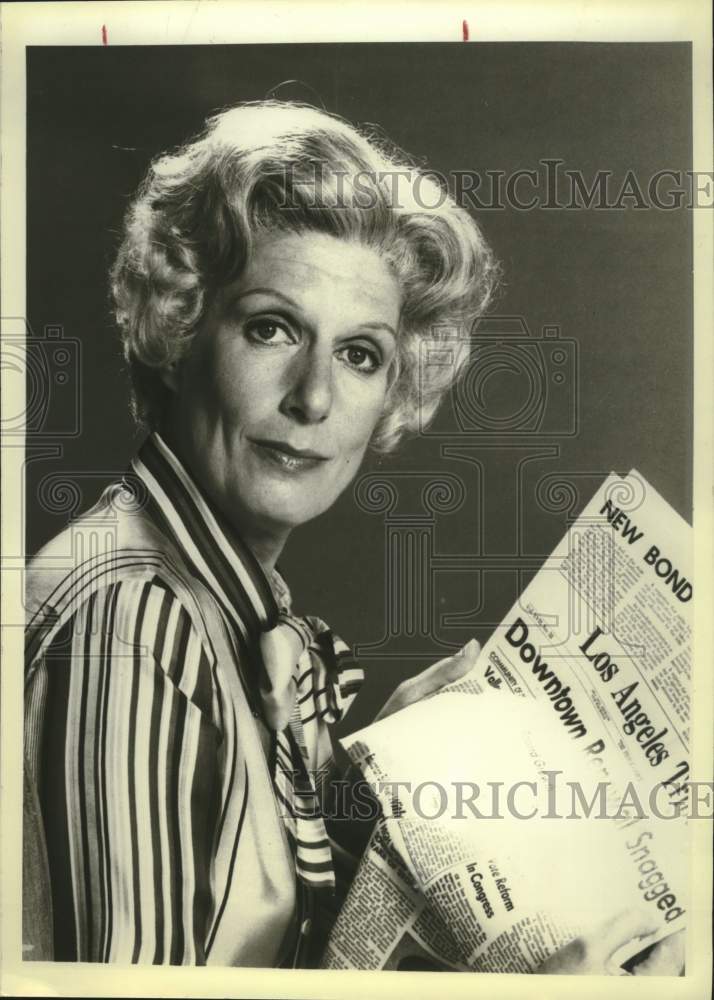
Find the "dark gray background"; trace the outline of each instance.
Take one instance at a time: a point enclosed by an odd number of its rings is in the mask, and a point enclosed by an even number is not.
[[[277,89],[277,97],[309,100],[359,123],[378,123],[398,145],[441,172],[533,169],[550,156],[591,178],[597,170],[612,170],[616,190],[629,169],[644,183],[659,169],[691,169],[691,49],[685,44],[442,43],[131,47],[28,49],[28,318],[35,336],[54,325],[79,342],[79,434],[55,440],[51,423],[28,443],[26,544],[30,554],[90,503],[107,481],[124,469],[137,443],[127,409],[127,383],[109,311],[106,275],[118,242],[123,212],[151,158],[199,129],[206,115],[238,101],[264,98],[285,80],[300,81]],[[464,643],[472,634],[483,640],[509,607],[533,567],[520,556],[545,557],[606,472],[636,468],[689,520],[691,515],[692,360],[691,211],[640,210],[492,210],[477,213],[506,275],[496,311],[524,316],[534,337],[549,323],[577,343],[578,434],[550,440],[546,456],[536,435],[516,450],[503,444],[470,454],[483,468],[442,454],[439,440],[421,436],[406,442],[397,455],[367,464],[365,471],[448,473],[461,479],[466,499],[457,511],[434,515],[432,546],[441,555],[504,556],[504,570],[478,574],[478,563],[432,572],[432,641],[397,634],[385,639],[386,515],[366,513],[349,489],[333,509],[291,538],[282,563],[299,610],[321,615],[350,642],[361,644],[369,682],[350,719],[353,726],[367,720],[396,682],[436,658],[440,644]],[[536,495],[537,480],[554,473],[577,485],[571,504],[546,510]],[[76,503],[48,502],[47,476],[71,478],[82,495]],[[399,480],[400,513],[415,518],[424,512],[415,488],[422,480]],[[492,385],[492,406],[507,406],[512,384]],[[42,457],[47,443],[61,443],[60,457]],[[59,401],[51,419],[71,422]],[[456,611],[468,619],[454,625],[442,616]]]

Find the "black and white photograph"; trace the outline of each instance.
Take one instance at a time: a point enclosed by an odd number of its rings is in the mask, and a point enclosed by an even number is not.
[[[458,973],[480,973],[475,989],[517,997],[570,975],[598,995],[633,977],[652,976],[652,995],[705,996],[711,987],[712,686],[711,677],[712,282],[711,13],[703,3],[654,3],[660,22],[608,5],[589,20],[545,4],[540,24],[515,3],[487,10],[430,5],[408,26],[397,7],[310,6],[166,3],[4,5],[2,321],[3,837],[2,990],[41,995],[225,995],[324,996],[472,989]],[[212,966],[218,979],[132,979],[160,966],[168,978]]]

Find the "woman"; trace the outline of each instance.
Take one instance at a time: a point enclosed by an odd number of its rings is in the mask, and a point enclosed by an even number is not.
[[[134,413],[149,434],[125,481],[107,490],[96,507],[71,527],[75,564],[71,573],[50,569],[69,541],[61,535],[40,553],[30,569],[25,754],[44,824],[54,917],[55,959],[267,966],[304,964],[318,904],[334,890],[336,847],[330,844],[320,806],[333,767],[328,725],[343,717],[362,676],[343,645],[319,619],[293,616],[289,590],[275,565],[292,530],[327,509],[352,480],[368,447],[386,451],[432,416],[454,372],[419,366],[420,344],[447,329],[463,330],[486,307],[498,269],[475,221],[430,179],[336,117],[304,106],[266,103],[236,107],[211,120],[203,136],[154,163],[130,210],[112,277],[116,314],[132,379]],[[467,672],[479,651],[475,643],[398,688],[381,713],[397,710]]]

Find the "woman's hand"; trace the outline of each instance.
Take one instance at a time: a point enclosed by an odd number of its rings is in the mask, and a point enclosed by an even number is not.
[[[537,970],[538,974],[579,974],[602,975],[615,973],[611,960],[616,952],[638,936],[644,938],[655,929],[639,912],[628,910],[608,920],[590,934],[575,939],[553,955]],[[656,944],[642,961],[633,968],[633,975],[660,975],[677,976],[683,974],[684,964],[684,932],[680,931]]]
[[[434,693],[443,687],[458,680],[474,667],[481,650],[480,644],[473,638],[458,653],[437,662],[415,676],[404,681],[397,687],[376,717],[375,721],[382,719]]]

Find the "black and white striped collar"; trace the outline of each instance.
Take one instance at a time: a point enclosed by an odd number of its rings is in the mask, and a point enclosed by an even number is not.
[[[146,440],[131,464],[134,474],[139,477],[149,494],[152,515],[159,521],[164,532],[168,533],[195,574],[206,584],[246,641],[277,622],[279,607],[268,577],[250,548],[229,527],[224,518],[208,500],[188,471],[158,432],[154,431]],[[283,604],[289,600],[289,590],[277,573],[275,582]]]

